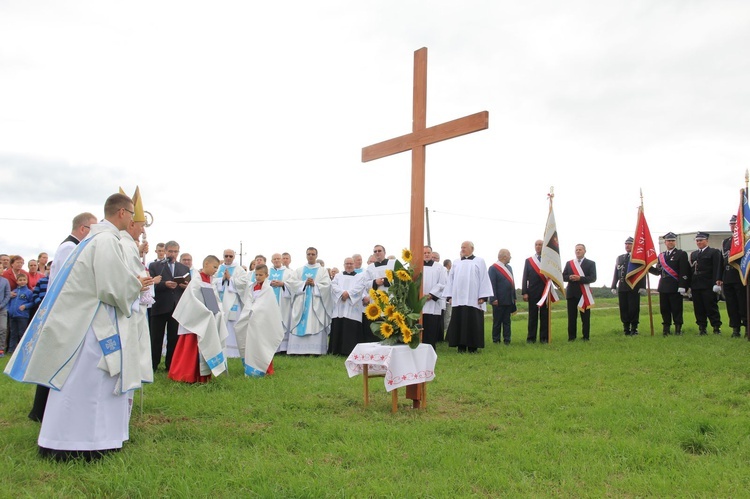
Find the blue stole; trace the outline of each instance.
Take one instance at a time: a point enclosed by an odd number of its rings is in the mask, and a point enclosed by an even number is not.
[[[213,369],[221,364],[225,364],[225,360],[223,352],[221,352],[218,354],[210,359],[206,359],[206,362],[209,368],[213,370]]]
[[[313,292],[313,286],[306,286],[305,293],[305,298],[303,312],[294,334],[298,336],[304,336],[306,331],[308,316],[310,310],[312,306]],[[303,270],[301,277],[304,283],[309,277],[315,279],[318,272],[322,267],[310,268],[306,266]]]
[[[23,381],[33,352],[50,311],[53,307],[77,259],[82,251],[98,233],[81,241],[71,253],[65,262],[52,284],[49,288],[26,332],[23,336],[21,343],[18,347],[19,353],[9,374],[12,379]],[[113,349],[109,351],[105,350],[105,354],[120,349],[119,334],[116,343],[111,345]],[[110,337],[105,340],[113,339]],[[83,342],[83,336],[80,341]]]
[[[283,275],[284,269],[279,269],[271,268],[269,271],[269,276],[271,280],[276,280],[283,281]],[[280,301],[280,297],[281,287],[272,287],[275,294],[277,303],[281,302]]]
[[[234,266],[226,266],[225,264],[221,264],[218,270],[216,275],[221,276],[223,281],[223,275],[226,269],[229,273],[230,277],[232,276],[234,271],[236,267]],[[220,301],[223,301],[224,290],[224,286],[222,281],[222,285],[219,291],[220,299]]]

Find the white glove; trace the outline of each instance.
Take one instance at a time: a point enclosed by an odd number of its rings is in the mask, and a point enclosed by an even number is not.
[[[612,287],[611,292],[613,295],[617,295],[618,293],[617,289],[613,288]]]
[[[684,296],[686,293],[686,289],[681,287],[677,290],[678,293]]]
[[[648,295],[647,294],[647,290],[644,288],[643,288],[638,291],[639,295],[644,296]]]
[[[718,294],[721,293],[721,286],[717,285],[714,285],[713,288],[713,292]]]

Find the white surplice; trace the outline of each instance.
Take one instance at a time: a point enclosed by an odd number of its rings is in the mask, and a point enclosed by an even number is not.
[[[489,278],[486,263],[482,258],[474,256],[474,259],[459,259],[453,261],[451,270],[443,293],[446,298],[451,298],[451,303],[452,307],[465,306],[470,306],[482,310],[486,310],[486,304],[478,304],[479,298],[488,298],[492,296],[493,292]]]
[[[435,295],[439,300],[428,299],[424,305],[422,310],[422,314],[440,315],[444,307],[445,298],[443,298],[443,292],[447,282],[447,272],[445,268],[437,262],[433,262],[433,264],[428,266],[426,264],[423,268],[423,295]]]
[[[338,273],[334,278],[331,284],[331,292],[334,305],[333,304],[332,318],[347,318],[358,322],[362,321],[363,308],[362,301],[365,291],[365,281],[362,273],[352,276],[342,273]],[[342,300],[342,295],[344,291],[348,292],[349,296],[348,300]]]

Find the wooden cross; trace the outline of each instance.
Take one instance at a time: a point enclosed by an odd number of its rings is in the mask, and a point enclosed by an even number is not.
[[[413,117],[412,133],[404,135],[363,148],[362,153],[362,162],[367,162],[410,150],[412,151],[410,230],[410,246],[412,254],[411,267],[414,271],[415,280],[421,273],[423,268],[425,193],[425,149],[427,145],[489,128],[488,127],[488,112],[484,111],[428,128],[426,124],[427,48],[422,48],[414,52]],[[414,408],[422,408],[426,406],[426,395],[423,384],[407,386],[407,398],[413,399]]]
[[[411,267],[414,271],[415,278],[422,272],[423,264],[425,193],[425,149],[427,145],[435,143],[488,128],[488,112],[484,111],[428,128],[426,124],[427,48],[422,48],[414,52],[413,117],[412,133],[408,134],[362,148],[362,162],[367,162],[410,150],[412,151],[410,230],[410,246],[412,254]]]

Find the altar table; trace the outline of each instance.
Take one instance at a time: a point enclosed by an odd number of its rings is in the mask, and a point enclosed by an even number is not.
[[[393,412],[397,411],[397,388],[432,381],[436,375],[434,371],[437,356],[433,348],[427,344],[420,344],[415,350],[404,344],[394,345],[383,345],[379,343],[358,343],[345,362],[349,377],[353,377],[362,373],[364,388],[364,403],[366,407],[369,403],[369,377],[384,377],[384,384],[387,392],[392,392]],[[422,389],[422,408],[426,403],[426,395]]]

